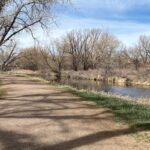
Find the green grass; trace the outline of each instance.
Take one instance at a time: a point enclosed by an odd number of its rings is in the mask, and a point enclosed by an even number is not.
[[[0,83],[0,98],[2,98],[5,94],[6,96],[6,91],[3,89],[1,89],[1,80]]]
[[[68,91],[75,95],[80,97],[84,99],[85,100],[95,101],[97,104],[98,105],[103,107],[108,108],[114,113],[117,120],[126,122],[130,127],[143,129],[146,130],[150,130],[150,106],[148,105],[137,104],[137,103],[124,100],[120,98],[113,97],[107,96],[92,92],[87,91],[83,91],[70,88],[68,88]]]
[[[0,89],[0,98],[2,98],[5,94],[6,96],[6,91],[2,89]]]
[[[0,79],[0,100],[5,94],[6,96],[6,92],[3,88],[2,90],[1,87],[2,81]]]

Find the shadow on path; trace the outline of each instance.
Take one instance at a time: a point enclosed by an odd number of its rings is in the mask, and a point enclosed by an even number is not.
[[[87,135],[82,137],[56,144],[52,145],[45,145],[40,143],[36,143],[34,140],[34,138],[29,135],[16,133],[15,132],[0,130],[0,144],[1,142],[3,149],[1,150],[68,150],[79,147],[88,145],[93,144],[97,142],[101,141],[115,137],[130,134],[134,133],[136,132],[129,129],[124,129],[122,130],[104,131],[99,132]]]

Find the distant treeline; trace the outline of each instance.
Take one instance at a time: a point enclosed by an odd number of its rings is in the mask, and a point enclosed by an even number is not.
[[[77,71],[81,70],[98,69],[105,69],[105,76],[109,76],[114,69],[133,69],[138,71],[139,68],[147,68],[150,64],[150,36],[140,36],[138,41],[136,45],[132,47],[127,47],[119,40],[113,35],[111,33],[105,32],[99,29],[86,29],[84,30],[75,30],[71,31],[65,35],[61,38],[55,41],[48,46],[42,47],[38,47],[23,49],[16,55],[12,55],[11,59],[13,58],[16,60],[12,63],[8,63],[5,70],[12,68],[10,67],[15,67],[23,69],[40,70],[49,70],[55,73],[58,79],[61,78],[61,74],[62,70],[72,70]],[[9,54],[5,56],[6,58]]]

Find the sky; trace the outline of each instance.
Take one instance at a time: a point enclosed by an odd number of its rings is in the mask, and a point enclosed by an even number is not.
[[[35,36],[44,44],[48,44],[50,40],[54,39],[59,38],[64,35],[71,30],[76,29],[99,28],[112,33],[121,41],[128,46],[132,46],[137,42],[140,35],[150,35],[150,0],[72,0],[70,4],[66,4],[62,6],[58,5],[53,8],[56,18],[56,25],[52,25],[48,33],[43,32],[39,27],[35,27],[34,30]],[[21,47],[31,47],[34,43],[31,36],[25,33],[23,33],[17,37]]]

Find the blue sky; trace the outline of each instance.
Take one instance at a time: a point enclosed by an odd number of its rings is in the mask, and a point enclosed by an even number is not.
[[[54,9],[56,17],[57,16],[56,20],[57,22],[57,26],[53,26],[50,31],[48,35],[42,32],[39,28],[35,28],[35,35],[39,38],[41,42],[45,43],[49,43],[50,39],[58,38],[60,37],[67,32],[73,29],[96,28],[100,28],[106,31],[108,31],[112,33],[116,36],[124,43],[128,46],[134,45],[138,39],[139,36],[144,34],[146,35],[150,35],[150,0],[87,0],[72,0],[72,4],[61,6],[56,6]],[[28,34],[23,34],[24,37],[19,40],[22,46],[29,46],[33,45],[33,41],[31,39]]]

